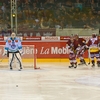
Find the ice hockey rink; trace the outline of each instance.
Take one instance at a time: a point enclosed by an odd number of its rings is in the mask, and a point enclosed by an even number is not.
[[[25,67],[22,71],[18,71],[17,67],[12,70],[14,71],[10,71],[8,67],[7,67],[5,63],[0,63],[0,100],[100,100],[100,68],[97,67],[93,68],[92,69],[90,65],[86,66],[84,65],[82,66],[78,66],[75,70],[74,68],[68,69],[69,63],[62,62],[60,63],[45,63],[41,62],[43,63],[38,63],[38,67],[41,67],[41,69],[35,70],[32,67],[28,68]]]

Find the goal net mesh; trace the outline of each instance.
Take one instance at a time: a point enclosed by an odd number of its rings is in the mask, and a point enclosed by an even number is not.
[[[35,45],[24,45],[23,48],[23,52],[22,59],[23,67],[34,67],[32,68],[36,67],[36,63],[37,55],[37,51],[35,47]]]

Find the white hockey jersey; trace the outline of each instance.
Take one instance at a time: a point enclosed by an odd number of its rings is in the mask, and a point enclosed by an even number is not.
[[[18,38],[17,37],[13,39],[11,37],[6,40],[5,50],[11,52],[16,52],[22,50],[22,47],[21,40]]]
[[[99,41],[97,37],[96,38],[92,38],[88,41],[87,45],[89,46],[90,50],[90,52],[98,52],[99,50],[98,45]]]

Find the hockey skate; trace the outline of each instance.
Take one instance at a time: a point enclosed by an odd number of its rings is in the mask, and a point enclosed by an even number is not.
[[[21,68],[17,70],[19,71],[23,70],[21,69]]]
[[[21,69],[17,70],[20,71],[21,71]]]
[[[100,63],[97,63],[97,66],[100,67]]]
[[[77,68],[77,64],[75,64],[74,68]]]
[[[40,69],[40,67],[36,67],[33,69]]]
[[[10,69],[11,70],[13,70],[11,66]]]
[[[84,59],[80,60],[80,63],[77,65],[85,65],[83,64],[87,65]]]
[[[91,68],[92,67],[95,67],[95,61],[93,59],[92,64]]]
[[[71,68],[75,66],[73,64],[68,67]]]
[[[22,69],[22,67],[19,68]]]
[[[95,64],[93,62],[91,67],[95,67]]]
[[[20,67],[19,71],[23,70],[22,69],[22,67]]]

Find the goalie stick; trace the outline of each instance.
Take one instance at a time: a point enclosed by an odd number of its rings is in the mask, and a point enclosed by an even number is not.
[[[1,63],[3,61],[4,57],[0,60]]]
[[[1,63],[3,61],[6,54],[4,55],[2,55],[2,57],[0,61]]]

